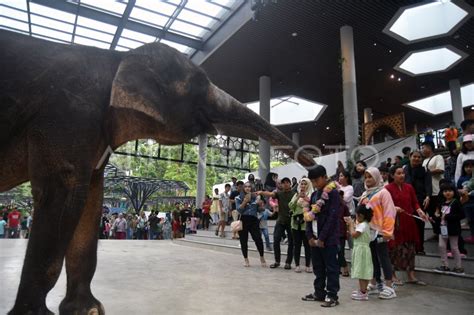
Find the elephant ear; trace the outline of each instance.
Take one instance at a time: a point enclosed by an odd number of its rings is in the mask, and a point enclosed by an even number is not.
[[[125,57],[120,64],[112,84],[110,106],[114,108],[134,110],[142,113],[156,120],[162,120],[161,112],[159,113],[155,104],[159,104],[162,100],[165,94],[163,90],[164,85],[159,76],[155,74],[150,66],[150,58],[145,55],[140,55],[132,54]]]

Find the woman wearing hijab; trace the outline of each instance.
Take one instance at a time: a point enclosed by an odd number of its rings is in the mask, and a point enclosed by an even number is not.
[[[360,198],[364,191],[364,183],[365,179],[364,177],[365,171],[367,168],[367,164],[363,161],[357,161],[353,171],[352,177],[353,195],[355,200],[357,200],[357,204],[354,205],[357,206],[357,205],[360,200]]]
[[[373,210],[373,216],[370,224],[372,236],[372,240],[370,244],[374,273],[374,278],[368,288],[369,293],[379,293],[379,298],[384,299],[391,299],[396,298],[396,293],[392,286],[392,274],[393,270],[388,251],[388,241],[393,238],[396,213],[395,207],[390,193],[384,187],[383,180],[378,169],[374,167],[370,167],[366,169],[364,176],[365,178],[365,190],[360,199],[360,203],[365,205]],[[381,268],[383,269],[385,286],[381,279]]]
[[[289,203],[289,207],[292,212],[291,221],[291,226],[293,237],[294,251],[294,258],[296,267],[295,272],[299,273],[302,271],[300,265],[301,245],[304,244],[305,258],[305,272],[311,273],[312,271],[310,267],[311,257],[311,251],[308,240],[305,234],[306,229],[306,225],[303,217],[305,208],[309,209],[310,198],[313,192],[313,188],[311,182],[308,178],[303,178],[298,186],[299,190],[292,198]]]

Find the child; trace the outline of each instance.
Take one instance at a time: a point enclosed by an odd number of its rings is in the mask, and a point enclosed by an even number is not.
[[[369,223],[371,220],[373,215],[372,210],[364,205],[360,205],[356,211],[356,215],[357,223],[356,227],[351,218],[344,218],[349,227],[349,232],[353,238],[354,242],[354,247],[352,253],[352,263],[351,270],[352,278],[356,278],[359,279],[359,290],[353,291],[351,296],[352,300],[367,301],[368,297],[367,289],[369,282],[373,277],[373,268],[371,251],[369,245],[371,240]]]
[[[435,213],[435,218],[440,221],[441,231],[439,238],[439,249],[443,265],[434,269],[437,272],[448,272],[450,271],[447,258],[447,242],[449,241],[454,258],[456,267],[453,269],[453,273],[458,274],[464,274],[464,270],[461,265],[461,258],[458,246],[458,239],[461,232],[461,226],[460,222],[464,217],[461,205],[457,198],[458,196],[455,186],[451,183],[443,183],[440,188],[443,195],[443,201],[442,199],[441,209],[438,208]]]
[[[266,249],[268,251],[272,251],[272,247],[270,246],[270,242],[268,230],[268,217],[273,215],[273,211],[269,210],[264,199],[263,198],[259,198],[257,202],[259,209],[257,216],[259,220],[259,228],[265,239]]]
[[[192,212],[192,217],[190,219],[190,233],[192,234],[196,234],[197,232],[198,218],[195,211]]]
[[[339,222],[340,220],[340,244],[339,248],[338,257],[339,265],[342,270],[342,277],[349,277],[349,272],[347,262],[345,258],[345,245],[346,243],[348,230],[345,222],[345,218],[350,218],[351,216],[350,212],[347,206],[344,201],[344,191],[340,190],[339,192],[341,200],[340,205]]]

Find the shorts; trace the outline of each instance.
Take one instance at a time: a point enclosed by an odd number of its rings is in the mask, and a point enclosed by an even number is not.
[[[227,222],[228,216],[228,212],[227,210],[222,212],[219,211],[218,216],[219,214],[219,221],[222,221]]]

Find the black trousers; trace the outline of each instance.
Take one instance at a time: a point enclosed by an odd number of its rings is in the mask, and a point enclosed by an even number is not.
[[[327,296],[335,300],[338,300],[338,291],[340,290],[339,277],[339,265],[337,260],[338,246],[334,245],[335,246],[327,246],[323,248],[315,247],[311,247],[313,270],[316,277],[313,284],[315,292],[314,293],[316,297],[323,298]]]
[[[374,273],[374,277],[377,283],[382,283],[381,276],[381,267],[383,270],[385,280],[392,280],[393,267],[392,266],[388,251],[388,243],[384,242],[378,243],[377,239],[371,242],[370,246],[372,257],[373,267]]]
[[[340,238],[340,242],[338,256],[338,262],[340,267],[343,268],[347,267],[347,262],[345,258],[345,245],[346,241],[345,238]]]
[[[288,246],[286,264],[291,264],[293,257],[293,239],[291,229],[291,225],[289,224],[286,225],[278,223],[275,225],[274,232],[274,251],[275,261],[276,263],[280,263],[281,255],[280,242],[281,244],[282,237],[285,231],[286,231],[288,239]]]
[[[296,230],[292,229],[293,238],[294,246],[294,257],[295,265],[298,266],[300,265],[301,248],[302,244],[304,245],[305,259],[305,266],[309,268],[311,261],[311,251],[308,240],[305,234],[305,230]]]
[[[250,233],[252,238],[256,245],[258,252],[262,258],[264,254],[263,243],[261,236],[258,219],[253,216],[241,215],[242,226],[242,230],[238,232],[241,246],[241,250],[244,258],[248,258],[248,234]]]
[[[439,203],[438,196],[431,196],[430,198],[430,202],[428,207],[427,210],[429,217],[434,218],[434,215],[437,207]],[[440,221],[435,219],[433,223],[432,221],[432,225],[434,234],[439,235],[440,233]]]
[[[210,215],[208,212],[207,214],[203,214],[203,229],[208,229],[209,227],[210,219]]]

